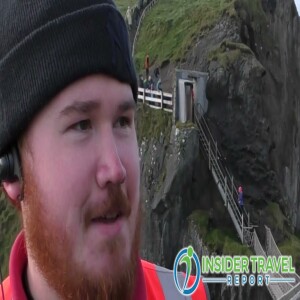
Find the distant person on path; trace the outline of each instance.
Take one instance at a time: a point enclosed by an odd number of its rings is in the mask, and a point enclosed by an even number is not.
[[[153,90],[154,88],[154,82],[151,76],[152,75],[149,75],[148,80],[149,89]]]
[[[156,88],[158,91],[162,91],[161,81],[160,77],[157,82]]]
[[[195,96],[194,93],[193,85],[191,85],[191,95],[193,105],[194,103]]]
[[[242,186],[239,186],[238,191],[238,203],[241,211],[243,214],[244,199],[243,195],[243,191]]]
[[[150,97],[153,98],[153,93],[152,92],[154,89],[154,82],[151,76],[152,75],[149,75],[148,80],[148,87],[151,91]]]
[[[156,90],[161,92],[161,97],[160,95],[162,103],[162,104],[161,104],[163,108],[163,95],[161,84],[161,79],[159,78],[156,84]]]
[[[144,0],[139,0],[138,3],[138,9],[141,10],[142,9],[144,4],[143,1]]]
[[[140,73],[139,80],[139,87],[144,88],[144,79],[142,75]]]
[[[125,17],[127,21],[128,26],[128,30],[131,30],[132,26],[132,14],[130,6],[129,5],[126,13],[126,17]]]
[[[148,52],[145,58],[144,66],[146,71],[146,77],[148,80],[149,75],[150,61],[149,56]]]
[[[154,74],[156,78],[159,78],[160,74],[159,69],[157,66],[154,70]]]
[[[191,93],[192,107],[192,120],[194,123],[194,112],[195,100],[195,96],[194,92],[193,85],[191,85]]]
[[[146,77],[144,80],[144,89],[149,89],[149,83]]]

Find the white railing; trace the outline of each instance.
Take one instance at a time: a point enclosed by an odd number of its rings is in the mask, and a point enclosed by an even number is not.
[[[267,257],[268,256],[281,256],[281,253],[277,246],[270,229],[266,225],[266,253],[260,242],[256,232],[250,223],[249,215],[244,208],[243,215],[239,209],[236,200],[237,197],[236,186],[233,181],[233,178],[227,169],[222,163],[220,159],[221,155],[211,133],[202,112],[199,115],[199,107],[195,108],[195,112],[194,116],[199,132],[200,139],[209,163],[209,167],[217,184],[219,190],[236,228],[243,243],[245,243],[253,249],[256,255]],[[270,283],[267,287],[273,299],[284,300],[292,299],[296,300],[295,296],[300,296],[300,278],[298,274],[289,274],[269,273],[270,277],[274,278],[295,277],[295,283]],[[164,93],[161,91],[149,90],[151,89],[138,88],[138,101],[143,103],[155,109],[162,109],[169,112],[173,112],[173,98],[171,93]],[[246,217],[244,220],[244,214]]]
[[[218,149],[217,144],[214,139],[208,125],[205,120],[203,111],[199,107],[195,107],[195,112],[194,116],[195,122],[199,131],[199,136],[204,153],[208,160],[208,164],[218,188],[242,242],[253,248],[255,254],[266,258],[267,255],[280,256],[281,254],[272,235],[271,230],[266,226],[266,250],[268,251],[265,252],[260,242],[256,232],[250,222],[249,214],[244,209],[242,214],[236,202],[237,194],[237,188],[233,182],[233,178],[222,162],[223,161],[222,156]],[[295,284],[282,282],[278,283],[270,283],[267,287],[273,299],[280,299],[284,300],[291,299],[290,297],[300,294],[300,287],[298,284],[299,276],[296,274],[289,274],[269,273],[270,277],[283,279],[286,277],[295,278]],[[246,216],[244,221],[244,215]]]
[[[238,205],[237,200],[238,196],[237,191],[237,187],[234,182],[233,178],[222,161],[223,161],[222,156],[219,150],[207,123],[204,117],[204,113],[200,105],[196,105],[194,111],[194,119],[198,129],[202,149],[208,161],[209,168],[217,185],[219,191],[224,201],[224,203],[227,208],[241,241],[251,247],[253,242],[252,233],[252,227],[250,223],[250,215],[243,207],[243,213]]]
[[[253,239],[253,247],[255,254],[259,256],[263,256],[266,257],[266,254],[260,242],[255,229],[254,228]]]
[[[300,282],[296,285],[281,297],[277,300],[296,300],[300,298]]]
[[[278,284],[271,284],[267,285],[268,290],[272,298],[275,300],[284,295],[284,292],[283,292],[281,287],[280,284],[276,283]],[[253,238],[253,248],[256,255],[262,256],[266,258],[267,256],[261,244],[257,235],[256,231],[254,229]],[[270,274],[269,272],[270,277],[278,277],[279,274]]]
[[[147,12],[155,5],[158,0],[152,0],[145,8],[143,11],[143,12],[139,20],[138,26],[136,31],[133,43],[132,50],[132,56],[134,56],[136,42],[140,31],[140,27],[143,20]]]
[[[270,228],[265,225],[266,235],[266,251],[267,255],[272,256],[278,257],[282,255],[280,251],[277,246],[272,234]]]
[[[141,88],[138,88],[138,101],[142,102],[155,109],[162,109],[168,112],[172,112],[173,110],[173,98],[171,93],[167,93],[160,91],[153,90]]]
[[[274,256],[278,258],[280,256],[282,256],[282,254],[280,250],[278,248],[271,231],[267,226],[265,226],[266,232],[266,252],[268,256]],[[297,273],[287,274],[283,273],[285,274],[282,274],[282,277],[291,278],[295,278],[295,283],[290,284],[293,286],[297,285],[300,281],[300,277]]]

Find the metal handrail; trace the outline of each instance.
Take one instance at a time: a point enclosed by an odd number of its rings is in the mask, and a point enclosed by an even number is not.
[[[232,201],[232,194],[225,182],[225,179],[218,162],[214,153],[211,149],[207,149],[210,161],[212,167],[216,173],[217,177],[218,177],[219,183],[221,183],[223,190],[228,194],[229,198],[229,200],[234,208],[238,208],[235,206],[237,206],[235,201]],[[196,122],[197,125],[201,132],[202,136],[204,140],[204,145],[209,145],[210,143],[199,120],[197,116],[195,116]],[[239,219],[239,223],[241,223],[241,216],[239,212],[236,217]]]
[[[218,161],[221,161],[221,166],[225,175],[223,174],[224,178],[226,175],[228,179],[229,178],[232,179],[233,177],[230,173],[227,168],[222,162],[223,155],[220,152],[217,146],[217,143],[215,142],[211,132],[207,123],[204,117],[204,111],[200,103],[197,106],[197,110],[200,110],[200,118],[205,128],[205,131],[207,131],[209,138],[209,140],[213,142],[215,147],[216,151],[217,158],[219,158]],[[235,180],[231,180],[233,181],[232,195],[237,198],[238,197],[237,186],[234,181]]]
[[[208,135],[207,136],[207,139],[213,144],[214,150],[216,154],[218,161],[224,160],[223,157],[223,156],[220,152],[214,139],[207,123],[203,115],[204,115],[204,111],[200,104],[198,104],[196,108],[196,111],[200,110],[199,114],[200,116],[200,120],[203,124],[204,128],[204,134]],[[237,200],[238,197],[237,188],[237,186],[234,181],[233,177],[228,170],[226,166],[222,163],[221,164],[223,171],[227,177],[228,178],[231,180],[232,188],[232,194],[234,198],[235,196]]]
[[[280,283],[278,284],[271,284],[267,285],[267,287],[273,299],[281,299],[281,297],[287,293],[292,289],[293,289],[290,283]],[[256,230],[254,230],[253,235],[253,248],[256,255],[267,257],[267,255],[262,246],[257,235]],[[268,274],[273,277],[281,278],[285,277],[281,274],[278,273],[274,274]],[[284,298],[287,299],[289,298]]]
[[[216,154],[219,158],[223,158],[223,156],[220,152],[217,146],[217,144],[214,140],[213,136],[206,121],[204,117],[204,113],[205,113],[203,108],[201,104],[199,102],[196,106],[196,111],[199,112],[200,115],[203,120],[204,125],[207,132],[210,140],[214,142],[216,150]],[[225,172],[228,177],[229,178],[233,178],[229,171],[228,170],[226,166],[223,166]],[[238,193],[236,192],[237,197],[238,195]],[[236,189],[234,190],[237,191]]]
[[[271,231],[270,228],[265,225],[266,233],[266,251],[267,255],[272,256],[278,257],[283,255],[282,254],[280,250],[279,250],[273,236]],[[292,283],[293,286],[297,285],[300,281],[300,277],[297,273],[285,274],[286,273],[282,274],[282,277],[290,278],[291,277],[295,278],[295,283]]]
[[[220,183],[225,194],[228,195],[228,200],[230,204],[236,219],[239,224],[241,230],[243,230],[243,227],[249,227],[250,225],[247,218],[242,219],[242,214],[235,199],[238,197],[237,189],[232,180],[232,188],[230,189],[227,179],[233,179],[229,172],[220,159],[222,156],[213,137],[208,125],[205,120],[204,116],[204,112],[201,105],[197,105],[194,111],[194,116],[203,144],[204,148],[206,149],[206,153],[209,157],[209,165],[214,171],[218,179],[218,183]],[[248,216],[247,212],[244,208],[244,215]],[[213,147],[210,146],[213,145]]]
[[[291,289],[279,298],[278,300],[288,300],[292,299],[292,297],[297,295],[300,296],[300,282],[297,284]],[[295,298],[293,299],[299,299],[299,297]]]
[[[139,20],[139,22],[135,35],[132,48],[132,57],[134,56],[135,46],[137,38],[139,34],[141,23],[145,16],[147,12],[158,0],[152,0],[144,9],[141,16]]]
[[[223,201],[227,202],[228,209],[231,208],[230,216],[235,219],[234,224],[239,226],[242,231],[242,242],[244,242],[244,231],[245,233],[248,245],[252,247],[257,255],[261,255],[267,258],[267,255],[262,246],[259,240],[256,232],[250,224],[247,219],[243,220],[243,215],[240,211],[236,200],[238,193],[234,182],[231,190],[228,184],[227,178],[232,178],[228,170],[221,161],[221,154],[218,149],[217,144],[214,139],[207,123],[204,117],[204,112],[201,105],[195,108],[194,109],[194,117],[198,130],[204,154],[208,157],[209,163],[209,168],[212,172],[218,187],[222,189],[225,194],[225,200],[222,194]],[[289,299],[288,296],[295,295],[299,292],[300,295],[300,287],[297,282],[300,278],[297,273],[295,276],[296,281],[295,285],[288,283],[269,284],[267,287],[273,299]],[[268,244],[266,248],[268,252],[275,253],[275,256],[281,254],[271,233],[270,229],[266,227]],[[273,277],[284,278],[288,275],[290,278],[293,274],[281,274],[278,273],[274,274],[269,274]],[[247,216],[247,212],[245,209],[244,211]],[[199,107],[202,111],[199,112]]]
[[[271,254],[277,256],[281,255],[281,253],[277,246],[270,229],[266,226],[267,235],[266,235],[268,243],[266,247],[267,251],[265,252],[259,240],[256,232],[254,228],[247,219],[242,216],[248,215],[246,210],[244,208],[244,214],[241,213],[236,200],[237,197],[233,197],[238,195],[236,187],[232,179],[232,185],[231,190],[226,178],[232,178],[228,170],[221,161],[221,154],[218,149],[217,144],[214,140],[208,125],[205,120],[203,112],[198,115],[198,109],[194,109],[194,118],[196,123],[200,138],[202,141],[201,145],[203,149],[204,155],[208,156],[209,163],[209,167],[212,172],[219,189],[221,187],[226,199],[222,196],[228,209],[230,208],[233,215],[230,212],[230,216],[235,219],[234,225],[237,224],[242,232],[242,242],[244,242],[244,238],[247,243],[254,251],[256,255],[260,255],[266,257]],[[290,274],[270,273],[269,276],[280,278],[293,277],[297,280],[294,285],[285,282],[266,285],[273,299],[287,300],[291,296],[300,295],[300,278],[298,274]],[[213,150],[211,146],[211,145],[213,145]]]

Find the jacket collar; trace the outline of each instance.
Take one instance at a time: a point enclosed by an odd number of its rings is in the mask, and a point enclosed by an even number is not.
[[[10,254],[9,269],[10,282],[12,293],[12,299],[21,300],[28,300],[23,285],[22,276],[26,269],[28,260],[25,242],[24,231],[21,231],[17,237],[14,243]],[[134,292],[133,300],[147,300],[145,282],[144,277],[143,270],[140,258],[138,258],[137,271],[136,282]]]

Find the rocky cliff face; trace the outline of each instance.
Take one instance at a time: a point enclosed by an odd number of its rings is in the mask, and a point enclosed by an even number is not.
[[[233,227],[227,213],[208,168],[207,162],[201,154],[197,130],[190,124],[184,127],[177,127],[171,124],[171,114],[149,108],[144,105],[138,108],[137,119],[137,127],[139,139],[142,177],[141,182],[141,196],[144,212],[144,222],[142,232],[142,239],[141,256],[145,259],[172,269],[175,257],[180,249],[189,245],[193,245],[195,251],[201,258],[201,255],[220,254],[227,250],[227,254],[238,254],[239,242],[236,235],[234,239],[235,248],[231,249],[227,240],[222,237],[223,232],[216,230],[217,227]],[[261,288],[247,286],[240,288],[218,284],[209,286],[212,299],[271,299],[265,287]],[[211,228],[207,223],[207,219],[201,217],[200,211],[213,211]],[[212,241],[208,242],[209,248],[203,239],[205,235],[210,235]]]
[[[293,0],[255,0],[251,1],[237,0],[235,4],[236,16],[223,16],[215,27],[204,34],[200,34],[194,46],[189,51],[186,57],[176,64],[166,61],[162,66],[161,73],[164,83],[164,88],[169,91],[173,90],[175,68],[209,72],[209,79],[206,92],[209,103],[207,119],[229,168],[237,181],[244,186],[246,206],[250,211],[253,223],[259,225],[258,231],[263,239],[263,224],[270,226],[278,243],[288,236],[291,231],[300,231],[299,173],[300,169],[299,135],[300,117],[299,111],[300,91],[297,86],[300,81],[300,21]],[[214,209],[214,222],[218,223],[218,216],[226,216],[224,209],[217,204],[222,202],[207,168],[207,164],[199,152],[199,143],[194,129],[179,129],[173,126],[167,138],[161,135],[159,139],[148,139],[141,142],[142,180],[142,199],[145,199],[145,224],[142,256],[171,268],[175,256],[178,250],[189,243],[199,245],[198,254],[203,252],[201,235],[195,239],[195,234],[191,234],[189,216],[197,209]],[[268,294],[263,291],[227,289],[221,286],[214,288],[213,299],[268,299]]]
[[[300,78],[300,43],[299,18],[293,1],[272,1],[260,1],[256,10],[246,10],[242,3],[236,6],[239,18],[238,25],[240,32],[239,38],[232,43],[223,42],[216,52],[212,53],[208,65],[210,80],[207,87],[207,95],[210,101],[210,107],[209,116],[214,124],[216,133],[221,139],[223,149],[233,172],[245,189],[246,198],[254,208],[253,213],[260,212],[256,215],[268,220],[266,208],[270,202],[277,202],[287,217],[292,228],[300,229],[299,199],[299,106],[300,90],[296,88]],[[284,228],[274,228],[280,240],[280,229],[284,231]]]
[[[246,201],[256,224],[261,225],[263,220],[272,227],[277,240],[281,240],[289,229],[300,231],[299,172],[300,168],[299,135],[299,108],[300,90],[298,86],[300,79],[300,20],[293,0],[282,1],[276,0],[256,0],[252,1],[238,0],[235,4],[236,17],[223,16],[215,27],[199,38],[184,60],[179,63],[179,67],[189,69],[209,72],[209,79],[206,92],[209,103],[208,120],[221,149],[234,176],[244,187]],[[161,73],[167,78],[166,85],[170,88],[175,65],[168,64]],[[279,225],[274,223],[275,216],[270,216],[273,205],[277,205],[283,220]]]
[[[213,204],[208,199],[216,199],[221,201],[216,191],[205,187],[214,184],[207,171],[207,163],[200,157],[198,136],[195,128],[179,129],[171,125],[172,114],[151,109],[143,106],[138,111],[138,120],[137,124],[140,146],[141,168],[142,175],[141,182],[141,198],[144,204],[144,219],[142,256],[156,263],[172,268],[175,256],[180,249],[184,246],[183,241],[187,226],[187,218],[193,210],[201,208],[208,209]],[[145,122],[147,127],[141,128]],[[160,127],[156,127],[157,123],[161,123]],[[209,195],[212,191],[215,195]]]
[[[269,157],[271,166],[277,174],[279,191],[279,201],[283,206],[286,213],[290,218],[293,227],[300,231],[300,205],[299,196],[300,170],[299,127],[300,123],[299,112],[300,90],[298,87],[300,80],[300,20],[295,7],[294,1],[263,1],[263,7],[266,14],[268,23],[261,33],[256,35],[257,42],[257,55],[267,71],[264,80],[265,87],[261,96],[262,102],[263,117],[265,117],[267,126],[270,128],[270,136],[271,146],[269,149]],[[267,30],[272,37],[273,45],[265,45],[264,32]]]

